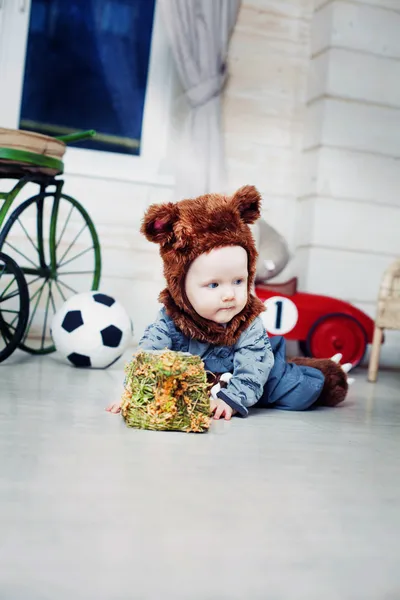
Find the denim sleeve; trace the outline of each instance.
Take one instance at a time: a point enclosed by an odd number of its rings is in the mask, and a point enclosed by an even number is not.
[[[147,326],[139,343],[139,348],[143,350],[157,350],[172,349],[172,340],[170,334],[168,325],[163,310],[160,311],[155,322]]]
[[[217,396],[233,408],[242,416],[248,416],[248,408],[256,404],[261,397],[266,383],[274,363],[274,357],[269,339],[267,335],[261,318],[257,317],[239,339],[235,347],[233,375],[226,388],[218,392]]]

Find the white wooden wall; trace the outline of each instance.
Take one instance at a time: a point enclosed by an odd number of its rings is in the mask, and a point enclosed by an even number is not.
[[[230,77],[224,99],[225,135],[229,179],[231,190],[244,184],[252,183],[260,189],[264,202],[264,217],[285,236],[293,249],[296,203],[299,184],[299,160],[302,144],[309,59],[310,29],[314,0],[243,0],[242,6],[231,44],[229,57]],[[282,277],[293,271],[291,264]]]
[[[305,290],[341,297],[350,301],[374,317],[379,284],[384,270],[400,253],[400,41],[400,3],[388,0],[364,1],[335,0],[327,2],[318,2],[312,25],[311,57],[304,135],[304,176],[299,193],[296,260]],[[400,337],[398,333],[388,333],[382,357],[386,364],[400,364]]]

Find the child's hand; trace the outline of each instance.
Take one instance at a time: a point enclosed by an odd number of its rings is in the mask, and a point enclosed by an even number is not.
[[[121,404],[119,403],[114,403],[110,405],[105,409],[105,410],[114,414],[116,414],[120,413],[121,409]]]
[[[213,399],[211,399],[211,412],[214,413],[214,419],[219,420],[217,419],[223,418],[226,420],[230,420],[233,415],[237,412],[226,403],[219,399],[216,401]]]

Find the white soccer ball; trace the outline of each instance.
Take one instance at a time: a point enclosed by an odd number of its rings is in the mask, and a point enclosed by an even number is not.
[[[133,333],[133,324],[123,306],[110,296],[99,292],[92,292],[76,294],[67,300],[54,316],[51,325],[51,334],[56,348],[69,363],[77,367],[106,368],[118,360],[131,342]]]

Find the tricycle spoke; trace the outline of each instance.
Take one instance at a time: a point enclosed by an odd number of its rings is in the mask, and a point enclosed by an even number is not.
[[[86,222],[85,223],[74,239],[68,247],[60,259],[60,264],[62,264],[63,259],[64,259],[72,247],[75,243],[86,228],[88,228],[88,226]]]
[[[32,302],[37,295],[42,291],[46,283],[47,279],[46,279],[40,288],[38,288],[34,294],[30,297],[30,302]]]
[[[43,288],[45,284],[45,282],[44,282],[41,287],[36,290],[34,294],[30,297],[30,302],[32,302],[36,296],[40,293]]]
[[[8,326],[14,330],[15,332],[16,330],[16,326],[15,328],[14,324],[19,317],[19,311],[18,314],[15,316],[11,322],[12,323],[8,323]]]
[[[24,232],[26,236],[29,240],[35,251],[39,253],[38,249],[35,245],[33,241],[25,227],[19,218],[17,220]],[[40,260],[40,257],[39,258]]]
[[[15,320],[15,318],[11,323],[5,322],[6,325],[8,329],[12,329],[15,333],[16,330],[16,327],[14,326]]]
[[[7,296],[4,297],[0,297],[0,301],[3,302],[11,299],[16,297],[20,295],[20,292],[18,288],[15,292],[13,292]]]
[[[3,291],[0,297],[0,301],[8,299],[4,295],[10,288],[16,279],[15,276],[9,283],[5,289]]]
[[[57,311],[54,300],[54,298],[51,287],[50,285],[50,295],[53,311],[53,313],[54,315]]]
[[[66,297],[63,292],[59,286],[58,281],[55,281],[56,286],[60,294],[63,299],[64,303],[66,301]]]
[[[58,275],[72,275],[89,274],[93,274],[93,270],[88,270],[90,271],[73,271],[67,272],[61,271],[63,272],[58,272]]]
[[[44,287],[47,282],[47,279],[46,279],[40,289],[40,292],[36,300],[34,309],[28,323],[24,336],[23,341],[25,341],[29,332],[31,326],[38,307],[43,291]],[[39,289],[31,299],[31,302],[33,298],[39,291]]]
[[[46,331],[48,314],[50,301],[51,285],[51,281],[48,282],[49,291],[47,300],[46,304],[46,308],[42,333],[41,344],[41,348],[43,351],[45,338]]]
[[[37,265],[23,253],[12,245],[6,238],[4,244],[6,244],[16,252],[24,258],[30,263],[37,269],[39,269],[38,265]]]
[[[6,322],[3,318],[3,323],[5,327],[7,333],[7,337],[11,338],[13,334],[10,335],[10,330],[11,330],[15,333],[17,328],[14,324],[19,317],[19,312],[17,312],[13,319],[10,323],[7,321]],[[5,312],[10,312],[12,311],[8,311],[2,310],[2,314]]]
[[[40,276],[37,277],[29,282],[27,282],[28,287],[29,286],[39,280],[43,278]]]
[[[62,267],[75,260],[81,256],[94,249],[94,247],[92,246],[84,250],[78,254],[71,258],[69,260],[59,264],[58,267]],[[65,274],[64,272],[63,274]]]
[[[58,280],[58,284],[59,283],[71,291],[76,294],[78,293],[77,290],[74,289],[60,280]]]
[[[57,249],[61,241],[64,234],[69,221],[72,213],[75,207],[74,206],[72,204],[67,218],[65,222],[60,236],[56,244],[56,249]]]

